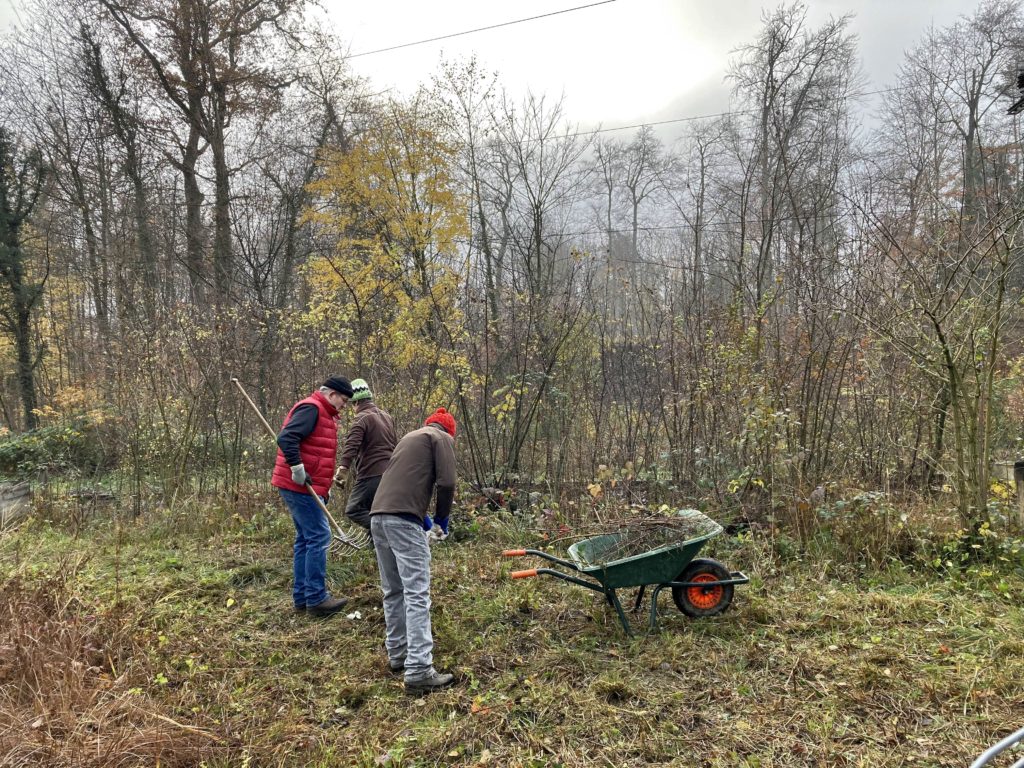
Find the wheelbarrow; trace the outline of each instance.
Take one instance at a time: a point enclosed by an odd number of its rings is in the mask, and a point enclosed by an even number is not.
[[[1018,745],[1024,743],[1024,728],[1021,728],[988,749],[971,764],[971,768],[979,768],[990,765],[995,757],[1013,749]],[[1024,768],[1024,756],[1015,761],[1010,768]]]
[[[616,589],[640,587],[632,611],[640,611],[646,586],[653,586],[649,623],[651,631],[657,629],[657,602],[662,590],[670,587],[675,605],[689,617],[709,617],[723,612],[731,603],[735,586],[748,583],[749,579],[743,572],[729,570],[721,563],[710,558],[694,558],[707,541],[722,532],[722,526],[695,510],[679,510],[677,516],[703,525],[703,532],[698,536],[663,543],[655,549],[622,557],[618,555],[631,552],[630,539],[637,534],[628,528],[579,541],[568,548],[569,560],[535,549],[504,550],[504,557],[535,555],[580,575],[574,575],[551,568],[538,568],[511,572],[510,577],[518,579],[547,575],[602,593],[617,613],[626,634],[632,636],[631,628],[616,593]]]

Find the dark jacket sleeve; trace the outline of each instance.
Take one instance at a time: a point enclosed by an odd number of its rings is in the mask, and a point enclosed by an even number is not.
[[[300,442],[312,433],[318,420],[318,411],[315,405],[307,404],[296,409],[277,437],[277,443],[283,454],[288,465],[293,466],[303,463],[298,449]]]
[[[444,488],[438,487],[436,493],[436,501],[434,518],[437,520],[443,520],[449,517],[454,497],[454,489]]]
[[[436,495],[435,519],[444,519],[449,516],[454,496],[456,481],[456,464],[453,441],[445,436],[437,438],[434,444],[436,483],[437,490]]]
[[[365,430],[365,419],[357,416],[354,420],[345,438],[343,451],[339,461],[340,467],[346,470],[350,468],[357,457],[362,446]]]

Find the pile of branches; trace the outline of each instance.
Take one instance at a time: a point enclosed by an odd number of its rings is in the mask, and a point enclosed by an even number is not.
[[[602,564],[640,555],[666,547],[682,544],[691,540],[716,533],[721,527],[698,510],[682,510],[670,515],[654,514],[624,519],[618,522],[615,529],[605,532],[617,538],[611,545],[596,552],[598,560],[592,564]]]

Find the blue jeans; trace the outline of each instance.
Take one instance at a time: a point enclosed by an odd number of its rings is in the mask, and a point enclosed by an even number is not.
[[[283,500],[290,512],[296,530],[293,567],[294,576],[293,599],[296,606],[313,606],[331,597],[326,588],[326,574],[327,552],[331,539],[331,531],[326,517],[310,494],[278,489]]]

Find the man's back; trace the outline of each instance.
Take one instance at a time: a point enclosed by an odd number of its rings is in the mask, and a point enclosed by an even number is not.
[[[382,475],[386,469],[397,442],[397,435],[392,417],[385,411],[376,406],[371,400],[358,404],[355,418],[347,436],[340,463],[344,467],[353,466],[359,478],[373,477]]]
[[[422,519],[427,511],[435,486],[440,489],[455,490],[456,470],[453,438],[442,428],[436,425],[428,425],[407,434],[400,440],[395,448],[374,499],[372,513],[394,514],[398,513],[413,514]]]

